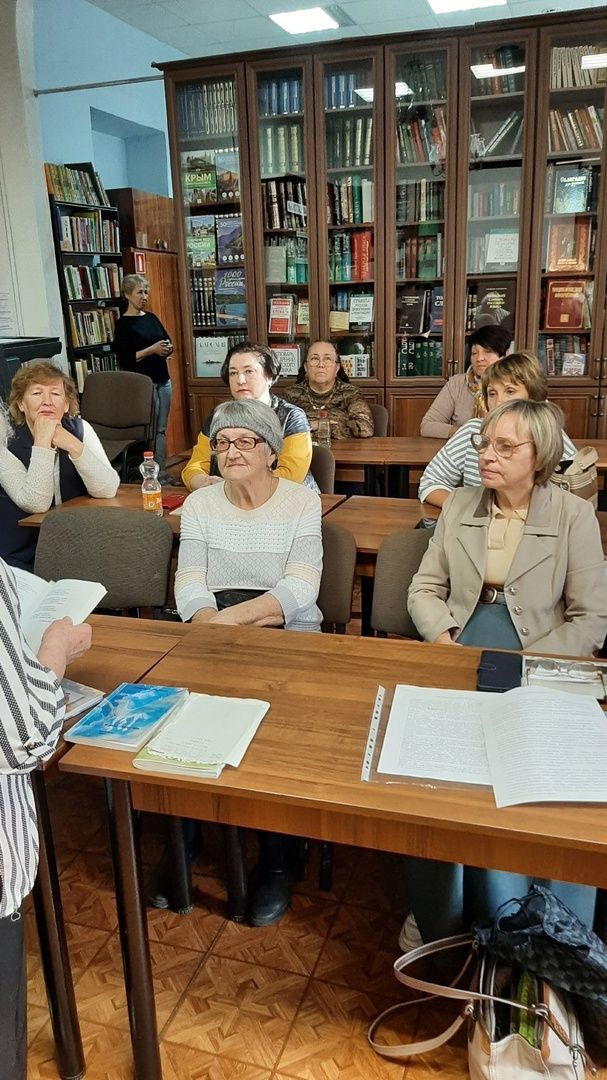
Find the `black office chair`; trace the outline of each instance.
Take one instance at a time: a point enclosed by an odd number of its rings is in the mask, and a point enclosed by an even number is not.
[[[321,492],[327,494],[334,494],[335,474],[336,466],[335,459],[329,447],[315,444],[314,443],[312,451],[312,457],[310,466],[310,470]]]
[[[110,462],[119,464],[121,481],[128,482],[128,456],[136,451],[140,454],[149,449],[152,435],[153,399],[153,382],[148,376],[134,372],[93,372],[86,377],[81,398],[81,417],[90,423],[99,437]]]

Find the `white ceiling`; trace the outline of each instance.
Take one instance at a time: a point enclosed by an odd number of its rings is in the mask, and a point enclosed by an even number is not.
[[[606,9],[607,0],[509,0],[506,6],[479,8],[457,14],[435,16],[426,0],[339,0],[339,8],[348,18],[348,24],[338,30],[291,36],[269,19],[269,14],[323,5],[322,0],[224,0],[133,0],[88,0],[94,5],[119,19],[192,57],[225,54],[250,50],[308,44],[341,39],[464,26],[492,21],[551,12],[557,13],[585,8]],[[335,6],[328,0],[324,7],[330,9]]]

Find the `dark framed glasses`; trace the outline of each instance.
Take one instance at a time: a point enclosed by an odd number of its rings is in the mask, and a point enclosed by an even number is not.
[[[242,452],[250,452],[254,450],[257,445],[266,441],[262,437],[246,436],[242,436],[231,440],[221,437],[210,439],[210,446],[213,451],[217,453],[226,453],[232,444],[238,450]]]

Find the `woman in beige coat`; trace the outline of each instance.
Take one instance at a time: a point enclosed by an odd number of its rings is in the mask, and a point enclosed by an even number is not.
[[[607,632],[607,565],[604,560],[598,523],[591,504],[549,483],[563,453],[561,411],[549,403],[517,400],[496,408],[471,438],[478,451],[482,488],[459,488],[448,498],[427,551],[410,586],[408,609],[425,640],[452,645],[465,644],[589,656],[602,644]],[[473,922],[489,919],[502,902],[529,891],[530,878],[429,860],[407,859],[407,892],[413,914],[424,942],[467,930]],[[550,882],[551,888],[585,921],[591,925],[596,891],[562,882]],[[409,915],[406,925],[408,937],[414,926]]]

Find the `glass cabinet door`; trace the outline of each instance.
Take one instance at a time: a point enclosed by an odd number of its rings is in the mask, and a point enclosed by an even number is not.
[[[263,241],[262,256],[256,264],[262,287],[258,294],[259,312],[265,312],[266,340],[279,359],[283,376],[296,375],[309,343],[311,319],[309,227],[310,190],[307,180],[307,121],[304,109],[307,87],[303,66],[255,70],[251,98],[257,103],[257,157],[259,185],[259,201]]]
[[[440,377],[443,372],[445,321],[445,271],[448,152],[448,117],[447,110],[449,63],[448,49],[396,53],[393,66],[394,124],[394,195],[388,198],[387,217],[389,230],[395,237],[394,266],[394,307],[389,320],[394,328],[395,344],[389,371],[393,377]]]
[[[520,342],[524,337],[526,314],[524,287],[528,251],[523,232],[524,193],[529,185],[531,162],[525,150],[529,124],[526,109],[532,88],[528,75],[530,46],[528,40],[506,40],[498,44],[470,44],[466,52],[466,74],[470,87],[468,133],[463,150],[467,175],[465,187],[466,201],[463,217],[466,226],[464,324],[466,334],[484,326],[502,325]]]
[[[375,268],[382,265],[382,239],[378,227],[380,199],[376,179],[377,141],[378,96],[377,56],[354,57],[319,63],[316,87],[317,101],[322,100],[321,145],[318,163],[324,159],[325,191],[319,199],[321,334],[335,343],[349,377],[376,381],[383,372],[383,344],[379,324],[383,317],[383,289]]]
[[[242,167],[238,133],[237,84],[235,74],[177,83],[175,91],[176,127],[180,190],[176,197],[181,203],[190,300],[190,311],[193,336],[193,375],[197,378],[217,378],[227,351],[236,341],[247,339],[253,312],[252,295],[246,261],[241,193]]]
[[[540,255],[541,287],[534,331],[537,336],[537,349],[549,376],[600,378],[598,362],[604,318],[604,269],[602,285],[597,273],[604,243],[599,237],[600,182],[607,76],[607,31],[600,35],[553,37],[545,43],[544,55],[548,57],[547,117],[540,129],[542,133],[540,168],[544,180],[543,223]]]

